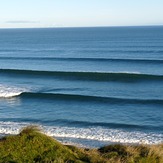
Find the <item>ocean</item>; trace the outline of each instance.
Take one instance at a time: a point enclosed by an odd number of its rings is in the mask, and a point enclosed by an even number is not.
[[[25,29],[0,29],[0,136],[18,134],[22,127],[30,125],[38,125],[47,134],[55,138],[63,143],[73,144],[86,147],[98,147],[114,143],[118,143],[137,144],[141,143],[150,144],[155,144],[163,142],[163,26],[152,26],[150,27],[110,27],[88,28],[59,28]]]

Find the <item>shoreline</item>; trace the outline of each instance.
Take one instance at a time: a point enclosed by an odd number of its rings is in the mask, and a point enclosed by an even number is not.
[[[0,162],[62,162],[78,162],[83,163],[81,162],[98,163],[112,162],[121,163],[136,162],[155,163],[153,162],[159,163],[163,162],[163,144],[153,145],[134,145],[114,144],[105,146],[98,148],[83,148],[75,146],[71,144],[64,144],[59,142],[53,138],[44,134],[37,126],[29,126],[21,130],[22,131],[17,135],[11,136],[6,136],[0,139]]]
[[[14,131],[16,132],[10,133],[8,131],[8,134],[2,133],[0,135],[0,139],[5,136],[15,136],[23,129],[21,128],[25,128],[29,126],[37,126],[40,130],[42,133],[55,139],[61,143],[65,145],[72,145],[77,147],[88,148],[92,149],[97,148],[95,149],[108,145],[120,144],[123,145],[157,145],[163,143],[163,141],[159,136],[159,139],[158,140],[153,137],[153,138],[148,136],[150,135],[148,134],[145,135],[149,137],[146,140],[144,135],[144,139],[140,137],[140,140],[138,136],[135,140],[130,139],[128,140],[129,135],[126,134],[121,137],[117,136],[122,134],[119,132],[118,131],[114,134],[113,141],[100,140],[95,138],[96,139],[92,139],[91,136],[92,135],[87,135],[87,137],[83,138],[82,134],[80,137],[79,132],[75,137],[73,131],[72,132],[72,137],[69,137],[70,134],[71,136],[71,130],[66,134],[64,130],[62,131],[59,130],[59,135],[61,135],[62,136],[58,136],[58,132],[56,127],[56,131],[50,130],[46,128],[46,126],[43,127],[43,126],[36,124],[27,124],[23,126],[22,126],[15,130]],[[120,138],[119,141],[114,141],[115,137]],[[111,140],[112,138],[112,137],[107,137]],[[100,136],[101,135],[97,135],[99,139]],[[121,139],[124,138],[124,140]],[[155,136],[154,134],[153,136]],[[117,134],[119,135],[116,135]]]
[[[52,138],[57,141],[63,145],[68,146],[66,145],[74,146],[78,148],[97,149],[105,146],[112,145],[118,145],[116,144],[127,146],[142,146],[140,145],[149,146],[155,146],[159,145],[163,143],[163,140],[162,142],[154,143],[146,143],[142,141],[138,142],[139,143],[120,142],[103,141],[95,140],[86,139],[76,138],[60,137],[53,136],[49,135],[41,129],[38,127],[40,126],[35,126],[39,128],[42,134],[46,135],[47,136]],[[19,135],[19,133],[17,134],[0,134],[0,140],[4,138],[5,137],[15,136]],[[27,128],[28,126],[24,127],[22,128]],[[71,140],[74,139],[76,140]]]

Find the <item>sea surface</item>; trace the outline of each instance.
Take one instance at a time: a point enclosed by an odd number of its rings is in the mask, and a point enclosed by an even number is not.
[[[0,136],[20,133],[19,132],[21,128],[32,124],[40,126],[46,134],[54,137],[61,142],[90,147],[98,147],[112,143],[136,143],[155,144],[163,142],[163,27],[159,26],[153,27],[123,27],[89,28],[70,28],[24,29],[0,29]]]

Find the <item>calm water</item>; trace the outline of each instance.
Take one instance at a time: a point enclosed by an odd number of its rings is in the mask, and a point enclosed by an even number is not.
[[[51,29],[0,29],[0,135],[13,134],[17,134],[21,128],[30,124],[35,124],[41,126],[47,134],[53,136],[63,142],[87,146],[96,147],[110,143],[159,143],[163,141],[163,27],[113,27],[109,28],[73,28]]]

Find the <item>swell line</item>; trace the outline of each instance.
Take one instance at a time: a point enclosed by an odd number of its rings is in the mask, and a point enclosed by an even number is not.
[[[66,71],[45,71],[29,70],[11,69],[0,69],[0,74],[3,75],[9,75],[7,76],[14,75],[33,77],[35,76],[37,77],[41,77],[58,78],[76,80],[83,80],[102,81],[119,81],[123,82],[130,81],[140,81],[159,80],[163,81],[163,76],[161,75],[147,74],[124,72],[86,72],[78,71],[80,72]]]
[[[101,52],[116,53],[162,53],[163,51],[162,49],[157,50],[153,49],[146,48],[147,49],[139,49],[137,50],[136,48],[135,51],[132,47],[132,49],[103,49],[105,48],[99,49],[98,47],[98,51]],[[0,52],[49,52],[62,51],[64,50],[58,49],[40,49],[42,50],[38,49],[0,49]],[[94,49],[88,48],[90,49],[81,49],[76,51],[89,52],[97,52],[97,48],[92,48]],[[156,47],[158,47],[157,46],[153,46],[154,48]],[[162,46],[158,46],[160,49],[161,47]],[[151,48],[151,46],[149,47]],[[135,48],[135,45],[134,47]]]
[[[0,118],[0,121],[4,122],[8,121],[8,122],[12,121],[13,122],[33,123],[40,124],[51,124],[62,125],[70,127],[70,126],[77,127],[99,127],[99,126],[104,128],[105,127],[113,128],[113,129],[117,128],[132,129],[151,129],[162,129],[163,127],[163,126],[146,125],[129,124],[123,123],[118,123],[102,122],[98,122],[84,121],[80,121],[64,119],[45,120],[43,119],[19,118]]]
[[[88,61],[97,62],[101,61],[99,62],[129,62],[134,63],[132,62],[137,63],[150,63],[154,64],[159,63],[163,63],[163,60],[161,59],[150,59],[136,58],[132,59],[128,58],[74,58],[68,57],[70,58],[58,57],[6,57],[2,56],[1,58],[0,56],[0,60],[34,60],[39,61],[37,60],[42,61],[42,60],[45,61],[75,61],[86,62]]]
[[[51,93],[39,93],[25,92],[21,94],[20,97],[25,98],[33,98],[40,99],[57,100],[71,101],[90,102],[96,102],[112,104],[142,104],[149,105],[147,104],[159,105],[163,105],[163,99],[137,99],[121,98],[111,97],[93,96],[83,95],[73,94],[69,94]]]

